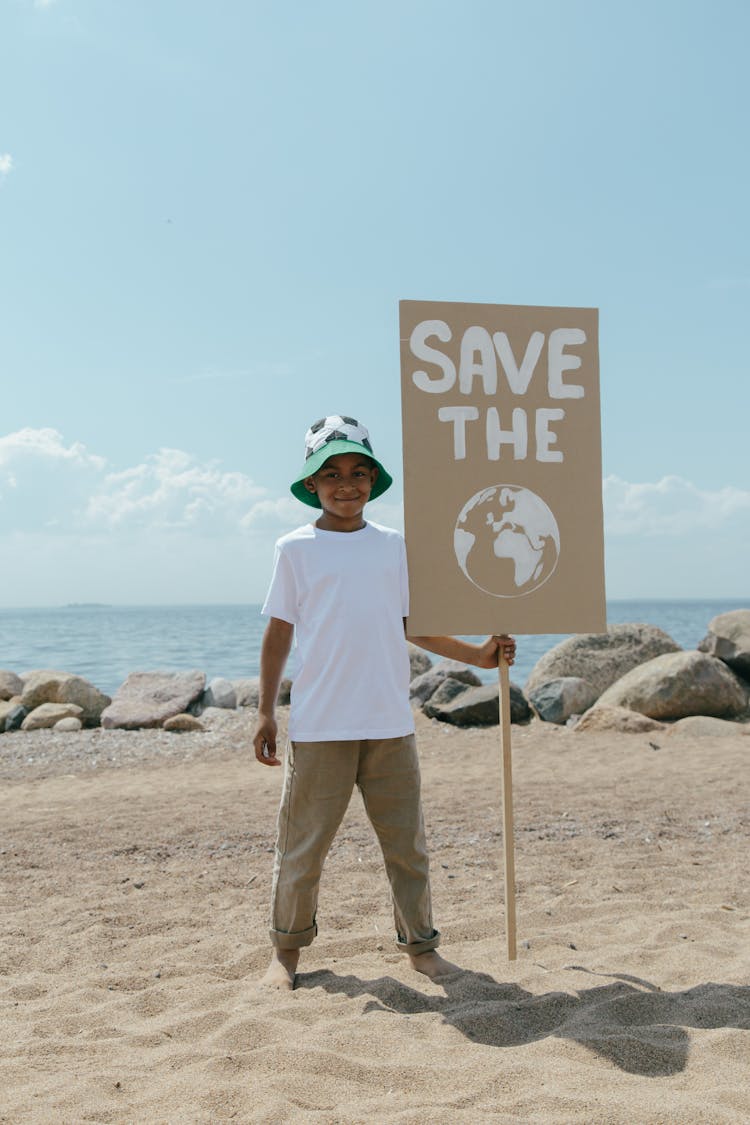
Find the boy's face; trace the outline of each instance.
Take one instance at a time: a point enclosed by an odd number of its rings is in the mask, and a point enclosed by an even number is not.
[[[357,453],[345,453],[330,457],[314,475],[305,479],[304,486],[309,492],[317,494],[325,517],[336,526],[354,524],[362,524],[362,514],[378,475],[378,469],[367,456]]]

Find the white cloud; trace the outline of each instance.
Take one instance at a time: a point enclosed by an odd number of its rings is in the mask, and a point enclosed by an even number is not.
[[[12,463],[36,461],[55,462],[66,462],[95,469],[103,469],[107,461],[102,457],[88,453],[85,446],[77,441],[66,447],[63,437],[57,430],[50,428],[26,428],[0,437],[0,469]]]
[[[142,464],[123,471],[108,474],[90,500],[85,515],[90,522],[111,527],[145,525],[167,528],[191,528],[197,531],[237,530],[249,509],[266,494],[266,490],[256,484],[243,473],[222,471],[215,462],[200,464],[184,451],[162,448],[158,453],[148,456]]]
[[[34,7],[38,9],[45,9],[50,7],[58,1],[56,0],[34,0]]]
[[[691,482],[676,476],[667,476],[656,482],[630,483],[612,475],[604,479],[605,528],[608,534],[621,535],[679,535],[701,530],[714,530],[739,520],[749,521],[750,517],[750,491],[730,486],[714,490],[701,489]]]
[[[0,153],[0,177],[5,177],[13,170],[14,164],[13,157],[8,153]]]

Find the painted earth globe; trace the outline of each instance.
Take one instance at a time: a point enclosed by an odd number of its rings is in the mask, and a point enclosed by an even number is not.
[[[465,576],[480,590],[497,597],[518,597],[532,592],[545,583],[556,569],[560,550],[560,537],[557,522],[551,510],[541,498],[529,489],[517,485],[501,484],[485,488],[471,497],[460,511],[454,530],[454,546],[457,562]]]

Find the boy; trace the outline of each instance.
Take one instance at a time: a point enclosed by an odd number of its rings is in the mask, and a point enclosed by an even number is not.
[[[410,667],[405,631],[409,605],[405,542],[398,532],[364,521],[365,503],[383,494],[393,480],[373,454],[367,430],[351,417],[335,415],[317,421],[306,433],[306,463],[291,486],[293,496],[321,512],[316,520],[281,538],[277,544],[272,579],[262,613],[269,618],[262,645],[259,714],[253,738],[256,757],[263,765],[278,766],[275,700],[295,630],[299,665],[292,691],[285,776],[280,810],[273,880],[270,937],[275,950],[263,984],[292,990],[300,951],[315,937],[318,886],[324,860],[345,812],[355,783],[361,790],[365,809],[379,839],[391,887],[398,948],[409,956],[413,968],[433,979],[458,969],[435,952],[441,938],[432,921],[428,866],[420,797],[419,770],[409,696]],[[500,651],[512,664],[516,645],[508,636],[493,636],[479,646],[450,637],[408,637],[412,642],[436,654],[482,667],[497,667]]]

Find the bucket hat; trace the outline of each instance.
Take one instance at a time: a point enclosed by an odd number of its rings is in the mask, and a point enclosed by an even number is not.
[[[305,463],[290,487],[293,495],[303,503],[316,508],[322,508],[317,494],[308,492],[303,481],[317,472],[330,457],[347,453],[361,453],[370,458],[379,471],[369,499],[375,499],[384,493],[392,483],[392,478],[373,454],[367,429],[351,416],[331,415],[320,419],[311,425],[305,436]]]

